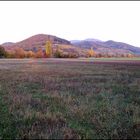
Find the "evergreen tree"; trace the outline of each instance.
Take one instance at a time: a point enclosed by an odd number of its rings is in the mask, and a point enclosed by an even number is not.
[[[6,53],[5,49],[1,46],[0,47],[0,58],[2,58],[6,57]]]

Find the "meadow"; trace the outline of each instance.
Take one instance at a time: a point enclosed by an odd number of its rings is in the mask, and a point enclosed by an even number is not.
[[[135,60],[127,59],[123,60],[109,59],[87,59],[83,58],[77,59],[61,59],[49,58],[47,59],[0,59],[0,138],[25,138],[32,139],[36,138],[43,139],[112,139],[129,139],[140,139],[140,60]]]

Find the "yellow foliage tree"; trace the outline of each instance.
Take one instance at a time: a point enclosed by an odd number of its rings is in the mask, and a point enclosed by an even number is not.
[[[52,45],[51,41],[47,41],[45,47],[46,56],[49,57],[53,56],[52,55]]]
[[[94,52],[93,48],[90,48],[89,52],[88,50],[88,56],[91,57],[95,56],[95,52]]]

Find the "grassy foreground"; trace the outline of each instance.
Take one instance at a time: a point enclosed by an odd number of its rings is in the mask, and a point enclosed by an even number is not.
[[[105,62],[84,61],[72,59],[63,61],[63,59],[32,59],[10,60],[0,60],[0,138],[34,138],[65,139],[69,138],[80,139],[94,138],[92,139],[109,138],[136,138],[140,139],[140,62],[135,63],[135,61],[125,63],[115,62],[111,63]]]

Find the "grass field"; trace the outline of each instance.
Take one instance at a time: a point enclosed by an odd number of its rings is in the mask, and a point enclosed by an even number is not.
[[[55,139],[85,139],[90,138],[95,139],[132,138],[140,139],[140,60],[119,60],[85,59],[81,58],[79,59],[12,59],[1,59],[0,62],[0,138],[37,138],[44,139],[42,138]]]

